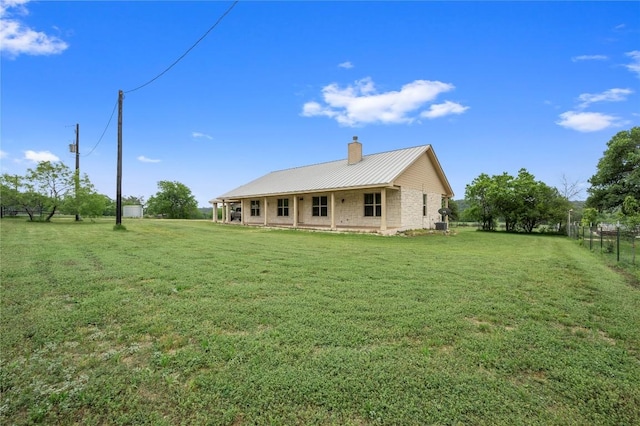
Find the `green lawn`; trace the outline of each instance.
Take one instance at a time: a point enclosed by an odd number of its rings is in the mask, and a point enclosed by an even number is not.
[[[0,224],[1,261],[0,424],[229,424],[321,424],[358,425],[381,424],[640,425],[640,290],[637,284],[608,268],[599,257],[564,237],[484,233],[462,228],[453,235],[434,234],[412,237],[325,233],[228,226],[207,221],[125,220],[126,232],[113,232],[113,221],[75,223],[61,219],[49,224],[4,219]]]

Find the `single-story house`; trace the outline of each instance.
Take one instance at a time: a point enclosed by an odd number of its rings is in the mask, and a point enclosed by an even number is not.
[[[368,155],[362,155],[362,145],[355,136],[347,146],[347,159],[271,172],[209,201],[214,207],[213,221],[217,221],[218,204],[222,204],[223,222],[231,223],[232,213],[241,207],[241,217],[237,224],[339,230],[369,231],[389,234],[410,229],[436,229],[436,224],[448,221],[439,212],[454,195],[450,185],[431,145],[425,145]]]

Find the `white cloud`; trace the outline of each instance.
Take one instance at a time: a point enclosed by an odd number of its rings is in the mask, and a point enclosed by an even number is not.
[[[195,138],[203,138],[211,140],[213,139],[210,135],[199,132],[192,132],[192,137]]]
[[[46,33],[33,30],[24,24],[21,20],[16,18],[14,15],[28,15],[25,5],[29,0],[2,0],[0,7],[0,50],[11,58],[16,57],[21,54],[36,55],[44,55],[59,54],[68,48],[68,44],[56,36],[47,35]]]
[[[322,89],[322,95],[325,105],[312,101],[304,104],[301,115],[306,117],[319,116],[324,116],[335,119],[340,125],[353,126],[375,123],[391,124],[404,123],[412,123],[416,118],[413,114],[440,94],[455,89],[452,84],[437,81],[417,80],[403,86],[399,91],[377,92],[375,85],[371,78],[368,77],[357,81],[352,85],[342,88],[336,83],[329,84]]]
[[[461,114],[465,112],[469,107],[461,105],[461,104],[449,101],[445,101],[444,103],[440,104],[435,104],[431,105],[428,111],[424,111],[419,115],[425,118],[432,119],[441,117],[452,114]]]
[[[339,64],[338,63],[338,67],[344,68],[346,69],[350,69],[354,67],[354,66],[350,61],[346,61]]]
[[[575,56],[570,59],[574,62],[582,61],[599,60],[606,60],[609,58],[605,55],[581,55],[579,56]]]
[[[581,132],[593,132],[598,131],[621,124],[617,117],[595,112],[583,112],[567,111],[567,112],[560,114],[560,120],[555,123],[563,127]]]
[[[8,155],[9,154],[4,151],[0,150],[0,159],[6,158]]]
[[[137,159],[142,162],[149,163],[158,163],[162,161],[158,159],[151,159],[141,155],[142,156],[138,156]]]
[[[636,49],[636,51],[627,52],[625,56],[629,56],[632,60],[633,61],[629,64],[625,65],[626,68],[637,75],[639,78],[640,76],[640,51]]]
[[[21,14],[28,14],[28,10],[23,6],[31,0],[3,0],[0,4],[0,17],[4,16],[4,15],[9,8],[13,8],[17,9],[17,12]]]
[[[633,90],[629,89],[614,88],[605,91],[601,93],[593,94],[587,93],[579,95],[578,100],[581,101],[580,108],[585,108],[591,104],[597,102],[614,102],[625,101],[627,96],[633,93]]]
[[[30,150],[24,151],[24,157],[25,159],[34,163],[45,162],[43,161],[56,162],[61,160],[55,155],[48,151],[40,151],[38,152]]]

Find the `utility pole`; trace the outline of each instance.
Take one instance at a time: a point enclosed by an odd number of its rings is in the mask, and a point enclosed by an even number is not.
[[[79,183],[80,175],[80,164],[79,155],[80,157],[79,148],[79,125],[77,122],[76,127],[76,132],[75,155],[76,153],[75,164],[76,173],[75,182],[75,190],[76,204],[77,204],[78,198]],[[80,222],[80,216],[76,210],[75,220]]]
[[[75,220],[80,222],[80,217],[77,210],[78,206],[77,203],[78,199],[79,181],[80,174],[79,151],[79,124],[76,124],[76,139],[75,144],[70,144],[69,147],[71,153],[75,153],[75,165],[76,173],[74,179],[75,190],[76,210]]]
[[[118,114],[117,137],[118,146],[117,149],[117,178],[116,201],[116,226],[121,225],[122,217],[122,195],[121,191],[122,177],[122,119],[123,97],[123,91],[119,89],[118,106]]]

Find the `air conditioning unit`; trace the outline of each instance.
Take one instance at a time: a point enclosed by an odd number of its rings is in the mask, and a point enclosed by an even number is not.
[[[445,231],[447,231],[447,222],[436,222],[435,224],[436,230]]]

